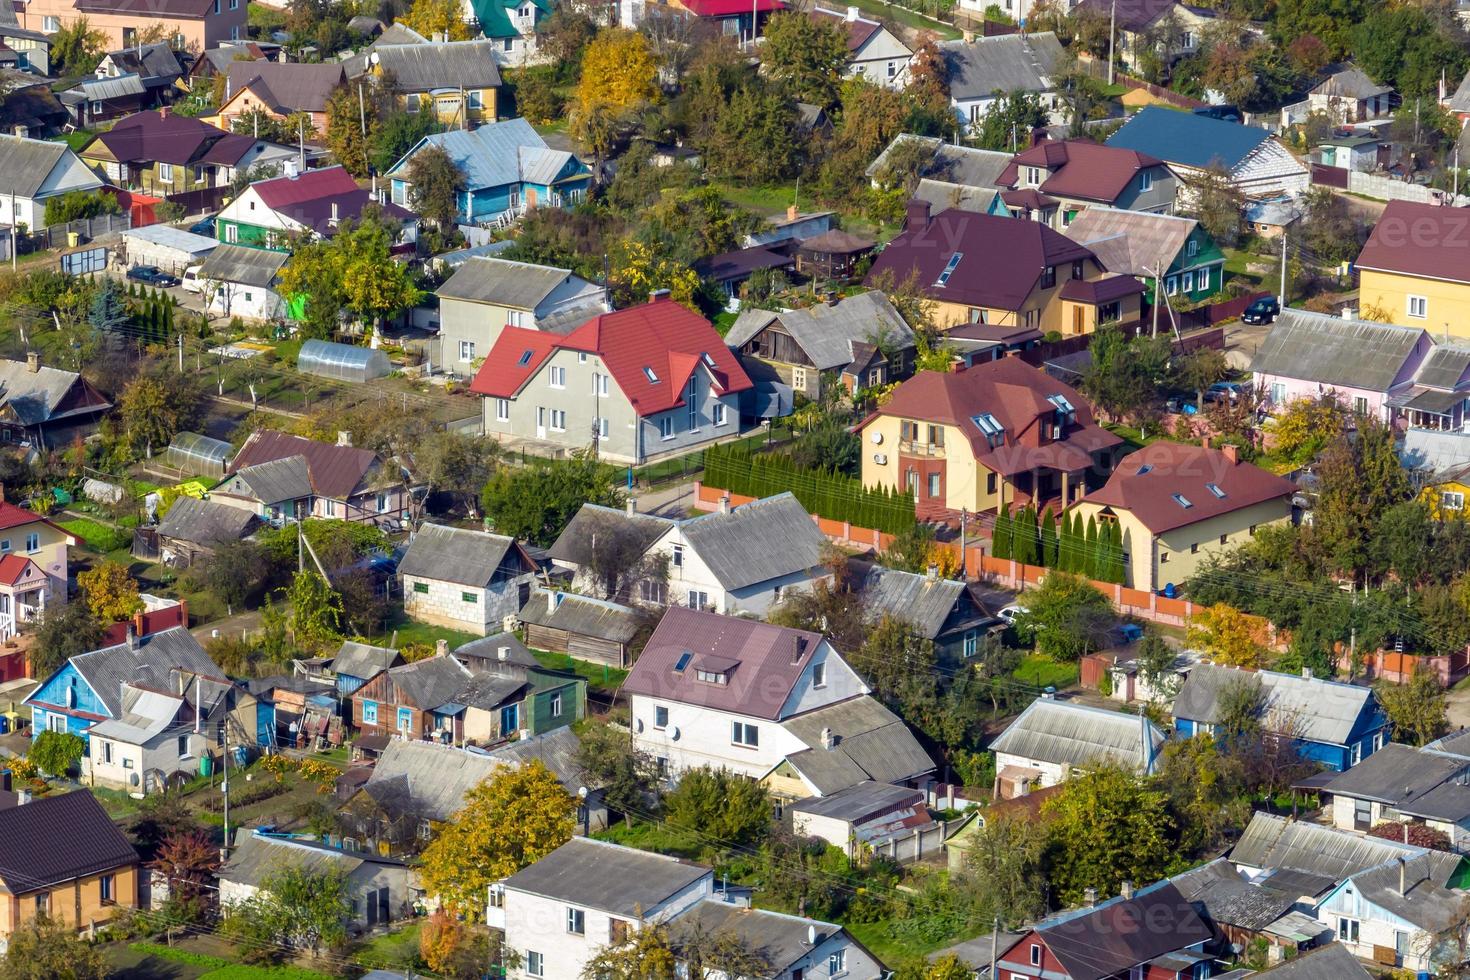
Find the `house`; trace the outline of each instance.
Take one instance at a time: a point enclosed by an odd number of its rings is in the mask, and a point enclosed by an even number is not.
[[[1372,976],[1345,945],[1338,943],[1331,943],[1257,974],[1263,980],[1353,980],[1372,980]]]
[[[462,664],[447,655],[442,654],[384,670],[352,693],[352,724],[366,734],[395,733],[405,739],[421,739],[457,743],[464,739],[464,714],[467,707],[457,699],[468,685],[472,675]]]
[[[0,70],[0,77],[7,77],[14,84],[0,98],[0,133],[24,137],[49,138],[62,132],[71,122],[67,109],[46,82],[31,82],[29,76],[18,76]]]
[[[1302,218],[1302,210],[1289,198],[1282,197],[1248,202],[1244,212],[1245,228],[1260,237],[1267,239],[1278,239]]]
[[[1217,733],[1220,699],[1231,685],[1259,682],[1264,696],[1262,720],[1265,731],[1291,738],[1302,758],[1333,771],[1346,771],[1383,747],[1389,737],[1391,724],[1372,689],[1319,678],[1267,671],[1250,672],[1214,664],[1198,664],[1190,669],[1176,697],[1173,709],[1176,732],[1181,737]]]
[[[498,115],[498,93],[501,81],[495,56],[504,43],[489,39],[430,43],[386,44],[381,37],[367,56],[366,72],[378,79],[391,78],[394,96],[408,113],[431,112],[443,124],[458,130],[496,121]]]
[[[522,546],[510,537],[425,522],[413,535],[397,569],[403,588],[405,614],[411,619],[482,635],[499,630],[506,617],[514,618],[529,596],[537,566]]]
[[[1360,278],[1360,301],[1364,311],[1372,311],[1391,322],[1422,326],[1438,336],[1470,339],[1470,271],[1459,252],[1459,246],[1470,234],[1470,211],[1404,201],[1390,201],[1355,262]]]
[[[504,930],[505,944],[519,955],[520,965],[508,971],[508,977],[542,980],[578,980],[589,961],[606,946],[622,943],[632,931],[672,920],[714,894],[713,870],[684,860],[583,837],[575,837],[545,857],[492,887],[487,914],[488,925]]]
[[[1326,114],[1335,125],[1359,123],[1389,115],[1398,101],[1392,87],[1378,84],[1359,68],[1353,65],[1340,65],[1307,92],[1308,112]]]
[[[374,646],[346,639],[328,666],[339,696],[350,696],[368,682],[387,670],[404,664],[405,660],[397,650]]]
[[[932,216],[926,201],[910,201],[904,229],[874,261],[865,282],[870,287],[890,277],[899,284],[914,276],[934,305],[934,319],[943,330],[967,323],[1012,326],[1077,335],[1092,332],[1101,322],[1138,319],[1143,285],[1129,275],[1112,275],[1088,249],[1042,223],[950,209]]]
[[[1172,304],[1187,304],[1204,302],[1223,287],[1225,257],[1207,231],[1194,218],[1115,209],[1108,207],[1091,207],[1077,216],[1063,233],[1088,248],[1108,271],[1133,276],[1143,282],[1150,305]],[[1160,284],[1167,300],[1154,295]]]
[[[1356,874],[1428,853],[1426,849],[1380,838],[1342,831],[1317,823],[1256,811],[1228,856],[1229,863],[1249,881],[1288,895],[1305,911],[1314,912],[1321,900],[1343,881]]]
[[[204,51],[246,37],[246,3],[231,5],[225,0],[155,0],[142,7],[134,0],[32,0],[16,11],[22,28],[52,34],[85,17],[89,28],[104,35],[104,49],[136,48],[142,34],[161,33],[177,51]]]
[[[140,77],[135,72],[113,77],[88,77],[80,79],[75,85],[58,93],[58,97],[66,107],[71,120],[78,129],[100,128],[102,124],[148,108],[153,100]]]
[[[729,614],[746,613],[763,615],[789,590],[809,590],[813,582],[830,576],[821,559],[827,541],[800,502],[789,492],[731,508],[723,500],[718,511],[689,518],[667,518],[629,513],[594,505],[584,505],[548,552],[556,564],[574,571],[573,585],[589,590],[605,587],[591,571],[594,543],[600,533],[625,535],[629,554],[641,553],[666,569],[666,575],[621,583],[629,594],[608,597],[620,601],[635,599],[656,605],[679,605]]]
[[[878,980],[889,973],[875,956],[838,924],[741,905],[717,899],[708,899],[696,905],[676,920],[673,939],[677,945],[685,936],[729,936],[744,949],[757,950],[765,962],[761,975],[772,980],[799,980],[803,977],[844,977],[853,980]],[[724,980],[730,980],[722,973],[712,973]]]
[[[1413,972],[1430,973],[1459,958],[1453,950],[1464,928],[1463,858],[1457,854],[1429,850],[1415,857],[1401,856],[1397,860],[1353,875],[1342,882],[1318,904],[1316,916],[1323,924],[1336,930],[1338,942],[1358,957]]]
[[[217,47],[201,51],[190,67],[187,83],[190,91],[202,91],[199,86],[212,84],[214,76],[228,75],[229,65],[232,61],[279,60],[283,57],[281,45],[275,42],[243,40],[238,42],[224,43]]]
[[[262,167],[280,169],[297,158],[297,150],[244,135],[232,134],[199,120],[162,109],[134,114],[117,122],[112,128],[94,137],[78,151],[80,158],[102,178],[115,185],[157,196],[228,186],[237,174]]]
[[[1247,543],[1259,527],[1291,520],[1294,483],[1240,459],[1235,446],[1209,448],[1162,441],[1121,459],[1103,486],[1088,493],[1074,508],[1089,521],[1116,522],[1121,527],[1125,586],[1155,592],[1184,581],[1215,557]]]
[[[849,53],[845,76],[864,79],[887,88],[903,89],[909,82],[909,65],[914,51],[881,22],[862,16],[858,7],[849,6],[844,10],[833,10],[814,5],[806,13],[821,23],[835,24],[846,36]]]
[[[509,632],[498,632],[466,643],[451,651],[451,655],[473,673],[490,673],[507,676],[524,676],[525,668],[538,669],[540,663],[516,634]]]
[[[707,280],[719,287],[726,301],[726,309],[737,310],[744,293],[744,285],[759,271],[788,273],[794,271],[795,259],[790,255],[762,246],[754,246],[722,252],[696,261],[691,267],[701,280]]]
[[[875,622],[887,614],[907,623],[915,635],[933,643],[936,657],[945,666],[955,668],[979,652],[982,632],[996,621],[978,601],[968,584],[960,579],[941,578],[934,567],[924,574],[906,572],[874,562],[854,561],[848,564],[853,574],[853,586],[868,617]]]
[[[1147,774],[1154,772],[1166,735],[1144,717],[1043,697],[1032,702],[989,746],[996,756],[996,797],[1009,799],[1062,783],[1076,771],[1112,764]]]
[[[814,237],[836,228],[838,215],[835,211],[800,212],[794,204],[787,208],[786,214],[768,217],[764,225],[751,232],[747,232],[741,242],[742,247],[764,247],[779,251],[789,251],[797,241]]]
[[[1202,115],[1149,105],[1131,118],[1106,141],[1108,146],[1134,150],[1164,161],[1179,180],[1181,205],[1193,200],[1191,185],[1199,182],[1211,168],[1222,168],[1235,188],[1251,198],[1304,193],[1309,185],[1308,169],[1267,131]]]
[[[1404,443],[1400,455],[1401,462],[1410,471],[1414,485],[1421,486],[1419,496],[1441,520],[1464,510],[1466,498],[1470,493],[1470,434],[1462,430],[1440,431],[1411,426],[1404,434]]]
[[[1246,881],[1225,858],[1221,857],[1169,879],[1185,899],[1191,902],[1224,942],[1243,949],[1265,943],[1267,963],[1279,963],[1285,956],[1299,954],[1331,939],[1331,931],[1310,915],[1294,908],[1298,897],[1286,891]]]
[[[873,698],[860,695],[794,715],[780,723],[785,735],[793,737],[799,745],[761,779],[775,800],[788,802],[836,794],[860,783],[869,782],[923,788],[930,783],[936,765],[901,719]]]
[[[460,265],[436,291],[440,309],[438,365],[458,373],[473,374],[479,359],[487,355],[506,326],[557,332],[610,310],[607,289],[584,280],[568,270],[489,257],[472,257]]]
[[[145,107],[172,102],[175,92],[181,88],[185,70],[177,52],[166,41],[127,47],[105,54],[95,71],[97,79],[116,78],[130,74],[138,76],[147,94]]]
[[[365,209],[372,205],[382,219],[399,226],[398,242],[412,242],[416,235],[416,217],[398,205],[383,202],[370,191],[359,187],[355,179],[341,165],[255,182],[220,211],[216,219],[216,232],[222,242],[287,251],[294,236],[331,237],[343,221],[359,221]]]
[[[1172,213],[1177,195],[1178,181],[1162,160],[1136,151],[1079,140],[1044,140],[1014,156],[996,180],[999,186],[1008,189],[1001,197],[1014,216],[1028,216],[1020,212],[1036,204],[1029,217],[1064,231],[1076,217],[1090,209],[1102,206],[1129,212]],[[1128,271],[1108,265],[1110,272]]]
[[[591,433],[602,460],[637,464],[693,449],[740,432],[740,396],[754,385],[708,321],[675,302],[662,290],[644,304],[596,316],[565,336],[507,326],[488,353],[469,390],[483,397],[485,433],[499,439],[534,439],[550,448],[569,450],[586,446]]]
[[[12,933],[41,913],[81,931],[108,922],[118,910],[137,908],[141,858],[92,793],[84,790],[64,792],[0,809],[0,837],[8,845],[0,850],[0,885],[8,899],[0,904],[0,951],[5,948]]]
[[[550,148],[542,137],[522,117],[495,122],[491,121],[471,131],[455,130],[423,137],[386,171],[394,204],[410,207],[413,197],[410,163],[425,148],[434,147],[445,151],[465,177],[465,191],[459,203],[458,219],[466,224],[487,223],[518,216],[531,207],[564,207],[583,200],[591,184],[591,169],[570,151]]]
[[[862,476],[865,487],[878,485],[913,494],[920,517],[965,511],[1005,513],[1013,506],[1057,501],[1064,508],[1082,497],[1109,468],[1122,440],[1096,423],[1090,404],[1072,388],[1016,358],[1000,358],[955,373],[921,372],[895,389],[887,401],[857,427],[864,440]]]
[[[1380,152],[1386,145],[1379,136],[1357,134],[1348,136],[1331,135],[1316,146],[1316,156],[1321,165],[1361,172],[1370,172],[1380,167]]]
[[[756,38],[763,35],[766,23],[772,14],[788,9],[784,0],[753,0],[748,5],[741,0],[672,0],[669,6],[676,11],[684,11],[696,19],[700,31],[724,38],[735,38],[740,45],[755,44]]]
[[[1216,12],[1203,6],[1172,0],[1141,0],[1114,11],[1110,4],[1101,0],[1081,0],[1073,9],[1083,15],[1107,21],[1115,17],[1118,51],[1134,73],[1143,73],[1149,57],[1155,57],[1166,66],[1199,50],[1203,31],[1216,22]]]
[[[820,235],[799,241],[795,253],[795,266],[797,273],[812,278],[846,280],[851,278],[860,262],[874,247],[874,241],[839,229],[834,229]]]
[[[45,212],[47,200],[75,191],[90,192],[99,190],[103,184],[65,143],[46,141],[10,135],[0,135],[0,173],[10,175],[10,186],[3,189],[9,207],[0,212],[0,226],[22,226],[32,231],[47,227]]]
[[[786,808],[791,814],[793,832],[802,837],[821,839],[844,852],[850,860],[863,860],[868,855],[884,855],[897,862],[914,861],[940,848],[943,842],[943,830],[926,807],[924,792],[912,788],[865,780],[826,796],[797,801]]]
[[[1467,418],[1467,401],[1470,397],[1470,344],[1448,342],[1433,346],[1414,375],[1413,384],[1389,397],[1386,405],[1396,416],[1407,424],[1409,432],[1432,432],[1455,436],[1465,431]],[[1406,443],[1405,450],[1412,448]]]
[[[204,260],[220,243],[214,238],[196,234],[165,224],[153,224],[131,229],[122,234],[121,262],[129,269],[146,265],[156,266],[161,270],[180,275],[192,266],[201,265]]]
[[[1125,882],[1123,894],[1094,906],[1063,912],[1036,923],[998,961],[997,974],[1015,980],[1046,977],[1050,980],[1097,980],[1124,975],[1159,980],[1188,980],[1207,975],[1213,958],[1204,952],[1204,945],[1213,938],[1210,928],[1173,885],[1166,881],[1136,890]]]
[[[12,4],[0,9],[0,51],[4,56],[0,63],[12,70],[44,78],[52,73],[50,55],[52,42],[49,34],[40,30],[23,28],[17,17],[17,8]]]
[[[951,821],[949,835],[944,842],[947,869],[952,876],[966,873],[975,859],[972,855],[978,837],[993,820],[1016,820],[1038,822],[1047,819],[1043,809],[1047,800],[1057,795],[1061,788],[1059,784],[1045,789],[1037,789],[1023,795],[1010,798],[995,798],[985,802],[981,807],[970,809],[956,824]],[[988,940],[983,947],[987,966],[990,948]],[[1009,948],[1003,935],[999,940],[1003,950]],[[1018,934],[1011,942],[1019,940]]]
[[[345,877],[347,903],[346,924],[354,930],[365,930],[413,915],[413,900],[422,893],[417,887],[417,877],[405,863],[361,851],[341,851],[313,840],[274,833],[261,827],[242,832],[223,867],[219,870],[219,898],[227,916],[230,906],[257,897],[273,877],[288,868],[317,873],[334,873]]]
[[[212,558],[217,547],[238,541],[253,532],[259,521],[256,516],[239,508],[205,499],[180,496],[171,505],[156,529],[159,556],[163,563],[186,569],[202,558]]]
[[[370,450],[352,447],[343,432],[335,445],[270,430],[258,430],[248,437],[230,465],[225,478],[211,493],[212,499],[251,511],[272,523],[310,518],[326,518],[378,524],[406,518],[408,491],[399,468]]]
[[[0,359],[0,442],[29,448],[54,449],[91,435],[102,415],[113,407],[104,394],[77,372],[42,365],[40,352],[29,351],[24,360]]]
[[[77,538],[59,525],[33,512],[0,499],[0,638],[8,640],[14,637],[20,623],[34,621],[50,603],[65,604],[68,598],[68,548],[77,544]]]
[[[860,388],[876,388],[910,375],[915,346],[914,334],[884,293],[876,289],[801,309],[775,311],[756,308],[742,312],[725,336],[725,344],[740,354],[758,359],[772,365],[785,383],[813,400],[820,396],[823,374],[832,377],[850,393]]]
[[[1466,785],[1470,770],[1470,759],[1392,742],[1347,771],[1336,774],[1317,788],[1333,827],[1364,833],[1385,822],[1423,825],[1444,833],[1456,851],[1470,851],[1470,786]]]
[[[289,258],[289,253],[244,245],[220,244],[206,256],[197,275],[203,284],[203,296],[209,311],[222,316],[238,316],[258,320],[282,321],[288,317],[288,303],[278,290],[279,274]]]
[[[866,169],[865,174],[876,189],[906,179],[910,174],[894,170],[898,166],[910,167],[911,146],[923,147],[928,159],[921,159],[913,176],[947,187],[984,190],[999,190],[1003,185],[999,182],[1011,163],[1012,155],[1005,152],[979,149],[950,143],[940,138],[905,133],[895,137]],[[936,204],[937,211],[959,205]]]
[[[538,50],[537,25],[554,11],[555,5],[549,0],[465,0],[465,5],[472,15],[465,18],[476,21],[483,36],[496,43],[493,49],[496,66],[522,67],[546,60]]]
[[[304,114],[317,134],[325,134],[327,130],[327,103],[333,91],[348,81],[345,70],[341,62],[304,63],[263,60],[232,60],[226,68],[227,80],[224,99],[211,120],[220,128],[233,132],[242,125],[249,126],[248,118],[257,112],[280,122],[293,115]]]
[[[938,47],[947,66],[951,107],[960,125],[973,136],[1001,96],[1021,92],[1038,96],[1045,110],[1055,111],[1058,104],[1054,80],[1064,50],[1052,31],[1027,34],[1022,33],[984,37],[969,35],[967,39],[941,42]]]
[[[527,642],[542,650],[565,653],[576,658],[624,670],[631,664],[633,643],[640,631],[643,618],[639,611],[628,606],[554,589],[537,587],[519,613],[519,620],[525,630]]]
[[[464,742],[481,745],[504,744],[508,739],[545,734],[576,723],[586,715],[586,680],[572,671],[511,665],[509,670],[480,670],[460,693],[459,699],[466,707],[464,718]]]
[[[1278,412],[1297,398],[1317,399],[1331,393],[1350,410],[1386,421],[1391,417],[1390,398],[1410,388],[1434,343],[1423,328],[1352,319],[1290,308],[1282,310],[1250,363],[1255,383],[1262,391],[1270,408]]]

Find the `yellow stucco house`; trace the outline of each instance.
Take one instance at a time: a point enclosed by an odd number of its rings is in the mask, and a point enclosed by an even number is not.
[[[1239,459],[1234,447],[1215,449],[1169,442],[1157,442],[1124,458],[1103,487],[1088,494],[1074,508],[1085,518],[1117,522],[1122,528],[1126,586],[1155,592],[1185,582],[1210,557],[1246,543],[1261,526],[1291,520],[1293,483]]]
[[[1389,202],[1355,263],[1360,273],[1360,302],[1364,316],[1404,325],[1421,327],[1437,338],[1470,338],[1470,261],[1465,254],[1470,245],[1470,210],[1401,201]]]
[[[446,126],[457,127],[496,121],[498,108],[498,95],[501,79],[495,61],[496,41],[485,39],[418,44],[376,45],[367,55],[365,67],[373,76],[391,78],[398,102],[408,113],[431,112]]]
[[[1466,502],[1470,497],[1470,433],[1460,429],[1438,430],[1410,425],[1405,433],[1401,460],[1421,488],[1419,496],[1437,520],[1444,520],[1467,517]]]

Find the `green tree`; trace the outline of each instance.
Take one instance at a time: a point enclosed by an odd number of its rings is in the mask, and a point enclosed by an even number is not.
[[[1099,895],[1117,894],[1123,882],[1154,882],[1163,876],[1176,848],[1175,822],[1169,810],[1168,795],[1135,774],[1116,768],[1103,768],[1068,780],[1057,795],[1046,801],[1042,811],[1050,818],[1051,880],[1058,898],[1069,907],[1083,903],[1085,890],[1094,887]]]
[[[221,543],[214,548],[212,559],[203,565],[203,582],[210,591],[227,605],[227,615],[233,615],[233,606],[242,603],[262,587],[269,570],[263,549],[251,540],[237,540]]]
[[[444,126],[435,113],[427,112],[408,113],[391,104],[384,106],[380,119],[375,128],[370,128],[367,143],[367,162],[376,173],[383,174],[388,170],[424,137],[443,131]]]
[[[105,980],[111,973],[99,947],[80,938],[75,927],[60,919],[53,919],[39,912],[11,932],[3,961],[5,977],[15,980]]]
[[[310,647],[316,647],[340,636],[342,609],[342,598],[318,572],[308,569],[296,572],[287,594],[292,609],[290,623],[297,642]]]
[[[530,466],[497,470],[480,495],[484,513],[499,532],[542,547],[552,544],[580,508],[588,503],[621,508],[624,496],[618,484],[619,469],[598,461],[593,452],[578,450],[569,459]]]
[[[127,566],[108,560],[102,560],[77,576],[78,584],[93,615],[99,622],[110,624],[130,620],[133,614],[144,609],[137,582],[129,573]]]
[[[465,175],[445,149],[436,145],[428,145],[414,155],[407,166],[405,177],[410,186],[410,197],[413,208],[421,217],[434,223],[441,231],[453,225],[460,210],[461,198],[467,187]]]
[[[280,290],[284,295],[305,297],[305,325],[307,334],[318,337],[329,337],[338,325],[340,312],[353,316],[366,325],[376,327],[381,321],[413,305],[421,295],[407,266],[394,261],[390,253],[394,231],[375,205],[364,208],[360,221],[344,221],[333,238],[299,243],[280,273]]]
[[[80,17],[63,25],[51,37],[50,59],[52,72],[59,78],[76,78],[93,73],[107,51],[107,35],[103,31],[93,28],[86,17]]]
[[[1470,62],[1465,49],[1463,29],[1456,25],[1449,27],[1428,8],[1408,5],[1391,7],[1370,4],[1365,16],[1350,29],[1350,36],[1355,63],[1375,81],[1393,88],[1408,102],[1418,97],[1430,102],[1437,97],[1437,86],[1442,76],[1450,79],[1463,77]]]
[[[1013,556],[1019,563],[1036,566],[1039,562],[1037,525],[1035,512],[1031,505],[1027,504],[1016,518],[1014,526],[1014,549]]]
[[[1227,376],[1229,369],[1223,351],[1202,346],[1181,358],[1177,374],[1181,384],[1196,393],[1196,405],[1199,411],[1204,411],[1204,393],[1209,386]]]
[[[1437,676],[1428,670],[1418,670],[1407,684],[1381,684],[1376,688],[1379,700],[1393,725],[1393,740],[1422,747],[1444,734],[1448,727],[1446,693]]]
[[[1261,737],[1266,701],[1265,693],[1259,678],[1251,674],[1243,673],[1224,686],[1219,697],[1217,712],[1217,729],[1224,742],[1229,745],[1257,740]]]
[[[986,896],[993,905],[990,914],[1000,916],[1003,927],[1012,928],[1041,917],[1046,911],[1047,878],[1045,870],[1050,834],[1045,823],[1026,816],[997,814],[989,816],[972,836],[965,854],[963,873],[973,880],[978,892]]]
[[[764,785],[726,769],[700,767],[685,771],[675,788],[664,795],[663,805],[666,822],[671,826],[691,832],[702,847],[723,851],[728,848],[742,849],[758,846],[768,832],[772,818],[772,804]]]
[[[1073,661],[1098,648],[1115,618],[1113,609],[1107,598],[1085,580],[1064,572],[1054,571],[1046,576],[1041,586],[1024,594],[1022,599],[1027,611],[1016,619],[1017,632],[1034,642],[1038,651],[1059,660]]]
[[[447,495],[456,503],[466,507],[471,517],[476,516],[479,495],[494,470],[495,462],[502,454],[501,444],[492,438],[444,430],[430,433],[419,444],[413,458],[420,478],[430,491]]]
[[[292,948],[308,950],[314,955],[341,948],[347,942],[351,886],[345,872],[338,868],[319,868],[285,863],[262,879],[259,889],[252,897],[229,905],[221,928],[225,935],[239,942],[246,960],[279,960]]]
[[[50,604],[43,610],[35,642],[29,655],[33,676],[40,678],[48,677],[71,657],[97,649],[102,642],[104,626],[98,622],[85,601],[63,604]]]
[[[850,664],[883,700],[893,703],[898,702],[905,687],[913,678],[931,672],[936,663],[933,641],[917,636],[912,626],[898,617],[885,613],[871,629],[861,647],[848,658]]]
[[[1397,455],[1394,430],[1370,416],[1357,417],[1355,433],[1340,433],[1324,450],[1317,469],[1318,493],[1311,538],[1313,546],[1332,568],[1361,582],[1369,568],[1369,549],[1380,519],[1393,505],[1410,498],[1412,493],[1407,474]]]
[[[1037,93],[1015,91],[997,97],[984,117],[977,135],[977,142],[984,149],[1017,152],[1029,145],[1031,131],[1048,123],[1048,114]]]
[[[1135,658],[1140,676],[1148,686],[1152,694],[1151,700],[1168,703],[1173,701],[1180,679],[1174,668],[1179,655],[1154,628],[1145,628],[1144,635],[1135,651]]]
[[[1216,165],[1200,172],[1190,183],[1191,203],[1188,214],[1196,219],[1217,244],[1223,247],[1233,247],[1241,235],[1244,197],[1226,169]]]
[[[609,808],[622,813],[626,824],[631,826],[633,816],[646,809],[654,796],[657,778],[657,765],[652,757],[634,747],[630,732],[604,724],[591,724],[581,734],[577,757],[577,768],[587,773],[590,783],[601,788],[603,800]]]
[[[1234,757],[1221,751],[1217,741],[1206,734],[1187,739],[1172,739],[1163,745],[1157,785],[1169,794],[1170,808],[1179,829],[1181,851],[1188,855],[1207,852],[1225,843],[1233,831],[1250,821],[1249,805],[1244,801],[1244,786],[1238,763]]]
[[[799,161],[796,119],[791,102],[773,88],[753,80],[735,91],[716,121],[712,141],[703,148],[704,160],[711,173],[741,183],[774,183],[795,173]],[[804,15],[792,15],[793,19],[812,20]]]
[[[40,733],[33,742],[28,754],[29,759],[48,775],[61,777],[70,774],[78,765],[85,751],[85,743],[81,737],[70,732],[47,730]]]
[[[832,18],[813,17],[802,11],[776,13],[766,24],[761,55],[762,66],[769,76],[785,87],[796,100],[826,107],[834,106],[849,55],[846,31]]]

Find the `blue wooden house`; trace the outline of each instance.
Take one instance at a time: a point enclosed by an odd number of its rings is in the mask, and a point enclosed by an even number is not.
[[[430,146],[442,147],[465,176],[466,190],[461,199],[458,221],[468,224],[484,224],[517,216],[530,207],[563,207],[582,199],[591,185],[591,169],[569,151],[551,149],[525,119],[515,118],[482,126],[472,131],[457,130],[425,136],[388,170],[393,203],[411,207],[412,187],[408,167],[414,156]]]
[[[1263,703],[1261,722],[1267,732],[1292,738],[1302,757],[1335,771],[1347,770],[1382,747],[1389,739],[1391,725],[1372,688],[1315,678],[1305,672],[1301,676],[1268,671],[1250,671],[1203,663],[1190,669],[1174,703],[1175,728],[1180,737],[1217,733],[1222,699],[1233,684],[1260,683]]]
[[[344,698],[349,697],[361,687],[386,670],[402,665],[405,661],[401,654],[393,649],[373,646],[353,641],[345,641],[329,665],[329,670],[334,674],[337,694]]]
[[[1404,846],[1402,855],[1341,881],[1316,908],[1316,918],[1336,934],[1337,941],[1356,956],[1426,977],[1457,961],[1455,941],[1444,938],[1464,904],[1463,879],[1463,855]]]

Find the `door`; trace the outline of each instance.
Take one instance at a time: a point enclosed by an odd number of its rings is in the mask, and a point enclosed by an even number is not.
[[[390,897],[389,886],[383,885],[377,892],[377,904],[379,921],[385,923],[389,922],[391,918],[390,911]]]
[[[526,199],[526,204],[528,208],[533,208],[537,205],[538,199],[537,189],[534,187],[528,187],[525,189]]]
[[[1073,306],[1073,333],[1079,335],[1083,333],[1084,327],[1084,316],[1082,306]]]
[[[537,407],[536,437],[543,440],[546,436],[546,411],[545,407]]]

